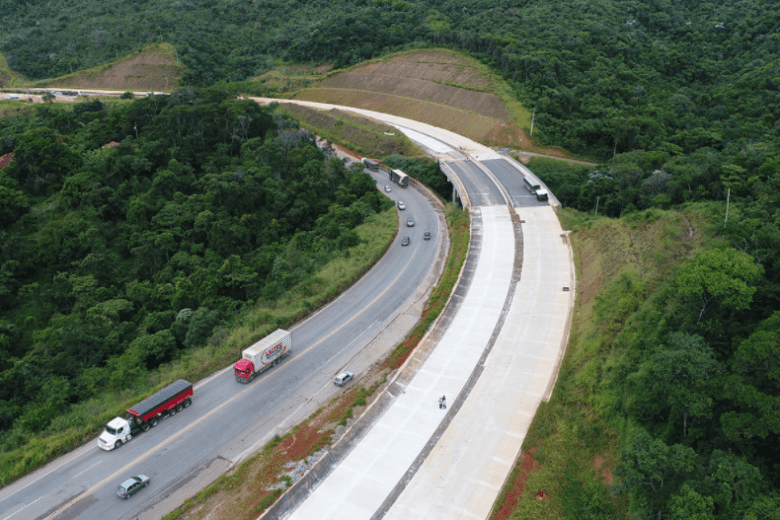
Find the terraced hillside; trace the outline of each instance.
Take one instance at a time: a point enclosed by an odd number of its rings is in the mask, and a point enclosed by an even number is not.
[[[418,120],[447,129],[484,143],[508,145],[531,149],[531,144],[523,128],[530,126],[530,114],[517,103],[502,95],[503,84],[477,61],[457,53],[443,49],[399,53],[385,59],[370,62],[327,77],[311,88],[304,89],[293,97],[297,99],[352,106],[393,114]]]

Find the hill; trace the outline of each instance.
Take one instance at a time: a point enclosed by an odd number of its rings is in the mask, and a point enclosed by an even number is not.
[[[533,145],[521,128],[530,126],[530,114],[512,98],[509,86],[491,70],[474,59],[462,54],[443,49],[432,49],[399,53],[342,71],[334,71],[318,82],[295,93],[293,98],[304,100],[358,107],[414,119],[445,128],[483,143],[532,149]]]
[[[164,91],[169,92],[175,90],[184,71],[183,67],[175,58],[175,49],[168,44],[149,45],[142,50],[108,64],[77,72],[42,82],[38,86],[49,87],[135,91]]]
[[[19,74],[9,68],[4,56],[0,53],[0,88],[5,88],[18,86],[24,82],[24,78]]]

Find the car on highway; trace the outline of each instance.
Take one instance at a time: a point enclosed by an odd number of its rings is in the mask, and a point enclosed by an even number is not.
[[[423,236],[424,240],[430,240],[431,238],[431,232],[429,231],[425,231]]]
[[[354,374],[348,371],[344,371],[335,377],[334,382],[336,386],[342,387],[354,378]]]
[[[143,475],[136,476],[132,476],[117,487],[116,496],[123,499],[127,499],[141,489],[147,487],[150,481],[150,477]]]
[[[385,192],[389,192],[388,193],[392,191],[391,187],[387,185],[385,185],[384,188]]]
[[[398,201],[397,204],[399,210],[404,210],[406,207],[403,201]]]
[[[410,238],[407,236],[406,236],[402,238],[401,245],[404,246],[408,246],[410,243]]]
[[[413,219],[411,217],[407,219],[407,227],[414,227],[415,223]]]

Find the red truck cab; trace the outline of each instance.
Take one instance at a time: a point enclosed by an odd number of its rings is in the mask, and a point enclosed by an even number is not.
[[[241,359],[235,363],[234,368],[234,374],[237,380],[241,379],[249,381],[251,377],[254,372],[254,368],[253,364],[250,360],[246,359]]]
[[[247,383],[251,381],[258,375],[264,371],[276,365],[289,355],[292,345],[291,333],[285,330],[279,329],[246,349],[242,353],[242,359],[238,360],[234,365],[234,377],[238,383]]]

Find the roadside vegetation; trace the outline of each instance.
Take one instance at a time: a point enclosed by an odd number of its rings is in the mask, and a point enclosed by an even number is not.
[[[560,210],[564,229],[570,229],[577,270],[577,305],[568,349],[551,401],[541,405],[524,443],[520,462],[503,492],[492,517],[496,519],[574,518],[595,519],[622,518],[776,518],[780,504],[777,488],[776,458],[770,441],[776,434],[767,404],[773,401],[771,386],[780,348],[780,314],[772,303],[775,284],[766,255],[755,256],[756,249],[737,250],[724,233],[724,206],[718,203],[697,203],[671,210],[651,209],[611,219],[570,209]]]
[[[4,56],[0,53],[0,87],[7,88],[17,87],[23,85],[25,82],[23,77],[18,73],[10,69]]]
[[[301,126],[324,139],[334,142],[360,155],[380,160],[386,156],[396,154],[407,156],[423,155],[422,150],[411,142],[403,133],[388,125],[353,113],[336,110],[322,111],[295,104],[280,103],[277,110],[282,113],[288,114],[301,122]]]

